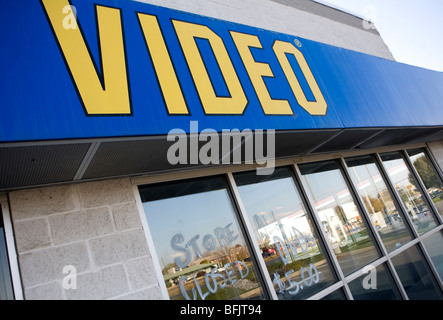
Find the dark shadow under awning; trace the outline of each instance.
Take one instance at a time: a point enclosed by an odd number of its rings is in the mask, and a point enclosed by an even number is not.
[[[132,176],[197,168],[209,166],[201,164],[170,165],[167,158],[167,151],[174,141],[167,141],[166,136],[151,136],[149,137],[137,137],[113,138],[89,140],[73,140],[0,144],[0,191],[61,183],[125,176]],[[374,148],[385,146],[421,143],[443,140],[443,127],[411,127],[405,128],[307,130],[293,131],[277,131],[275,137],[275,155],[276,159],[334,152]],[[199,142],[199,148],[207,142]],[[243,148],[241,160],[245,160]],[[266,148],[262,154],[267,155]]]

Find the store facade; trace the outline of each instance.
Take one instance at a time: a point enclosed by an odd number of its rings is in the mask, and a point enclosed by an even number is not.
[[[443,299],[443,120],[441,110],[443,74],[395,62],[375,29],[365,27],[361,19],[311,1],[260,1],[261,7],[253,12],[254,3],[246,0],[240,9],[231,1],[226,1],[227,12],[209,2],[181,3],[170,0],[165,8],[139,2],[41,0],[26,6],[17,2],[8,3],[4,23],[15,26],[15,32],[1,37],[7,48],[21,47],[2,54],[7,82],[1,89],[6,102],[0,127],[0,198],[2,214],[2,299],[271,299],[290,300],[323,299],[387,300]],[[19,26],[26,20],[34,28],[25,32]],[[300,24],[301,37],[289,35]],[[279,16],[287,19],[287,25],[276,23]],[[229,14],[234,19],[217,20]],[[289,20],[289,16],[296,16],[301,22]]]

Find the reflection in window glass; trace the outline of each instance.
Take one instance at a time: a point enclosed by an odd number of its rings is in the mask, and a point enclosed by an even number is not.
[[[311,195],[315,202],[315,207],[320,217],[323,228],[327,235],[339,263],[345,275],[350,273],[378,258],[379,254],[374,246],[374,243],[350,193],[338,165],[335,161],[327,161],[315,163],[303,164],[299,166],[307,190]]]
[[[398,152],[392,152],[390,153],[381,154],[384,166],[390,178],[395,189],[402,201],[406,209],[408,214],[413,222],[415,227],[420,234],[430,230],[436,226],[436,221],[434,216],[427,206],[419,187],[413,176],[407,167],[402,155]]]
[[[416,246],[414,246],[392,258],[392,262],[394,265],[398,275],[410,300],[434,300],[443,299],[443,295],[441,292],[435,279],[431,273],[430,268],[424,260],[419,250]]]
[[[435,234],[423,240],[423,243],[442,281],[443,281],[443,231]]]
[[[363,275],[348,284],[351,291],[352,295],[355,300],[401,300],[402,298],[400,293],[387,267],[383,264],[378,266],[364,271]]]
[[[312,221],[308,215],[299,195],[298,191],[288,168],[275,169],[274,174],[266,176],[257,176],[255,172],[236,174],[235,179],[241,198],[252,225],[268,271],[274,283],[274,287],[279,299],[305,299],[336,281],[319,244],[319,238],[312,225]]]
[[[227,189],[225,180],[221,177],[198,179],[140,187],[141,198],[148,223],[169,295],[171,299],[205,299],[209,300],[216,299],[228,300],[233,299],[261,299],[265,298],[256,274],[254,266]]]
[[[320,300],[347,300],[347,299],[343,291],[343,289],[339,289],[327,295]]]
[[[420,177],[439,214],[443,216],[443,184],[426,154],[423,149],[416,149],[414,150],[408,150],[409,157]]]
[[[411,235],[394,203],[385,183],[372,157],[368,155],[360,157],[352,158],[346,160],[348,171],[354,184],[362,199],[373,224],[377,230],[384,244],[388,251],[392,251],[408,241],[412,239]]]

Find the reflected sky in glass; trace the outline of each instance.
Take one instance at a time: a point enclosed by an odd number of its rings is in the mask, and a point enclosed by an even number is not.
[[[203,193],[193,194],[143,203],[143,207],[148,218],[150,228],[154,230],[157,254],[162,257],[165,264],[172,263],[175,256],[179,254],[170,247],[171,236],[180,233],[184,235],[185,239],[190,239],[196,235],[203,236],[208,233],[213,233],[216,228],[225,226],[236,221],[233,216],[227,219],[226,212],[231,213],[233,209],[228,196],[226,190],[217,190]],[[240,231],[236,228],[236,235]],[[235,242],[241,241],[241,239]]]
[[[240,227],[234,206],[228,192],[225,180],[220,176],[211,178],[195,179],[140,187],[140,194],[150,231],[161,267],[166,286],[171,299],[204,300],[220,299],[224,300],[237,299],[261,299],[265,297],[255,271],[255,266],[251,260],[250,252]]]

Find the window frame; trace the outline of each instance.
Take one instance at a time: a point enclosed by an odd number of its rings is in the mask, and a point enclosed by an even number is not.
[[[6,194],[0,194],[0,201],[1,213],[0,218],[3,217],[3,221],[4,233],[6,243],[6,247],[8,254],[9,267],[10,271],[13,295],[14,295],[14,300],[24,300],[23,290],[22,285],[18,262],[18,258],[16,249],[15,244],[13,227],[11,218],[9,206],[9,202]]]
[[[410,160],[407,150],[420,148],[425,150],[427,156],[440,179],[443,180],[442,172],[427,146],[422,144],[407,146],[392,146],[380,148],[321,155],[313,155],[295,158],[279,159],[275,160],[275,167],[289,166],[297,189],[304,204],[312,219],[313,225],[317,232],[325,255],[338,279],[334,284],[311,296],[306,300],[315,300],[320,299],[337,290],[342,289],[348,299],[353,300],[352,294],[347,283],[361,276],[364,268],[359,269],[346,276],[343,273],[321,225],[319,216],[315,209],[314,203],[307,192],[298,167],[299,164],[330,160],[336,161],[354,201],[371,235],[380,257],[370,264],[375,267],[385,263],[399,290],[403,299],[409,299],[397,274],[391,259],[402,252],[417,244],[441,290],[443,293],[443,283],[422,241],[436,233],[443,230],[443,219],[436,210],[425,189],[422,181]],[[161,290],[164,299],[170,300],[163,278],[159,261],[142,203],[138,187],[161,182],[170,182],[200,177],[207,177],[219,175],[224,175],[228,186],[227,189],[251,252],[251,257],[258,267],[256,271],[263,280],[262,286],[272,300],[277,299],[272,280],[264,262],[260,258],[260,251],[251,222],[247,214],[234,179],[234,173],[256,170],[256,165],[234,165],[164,173],[148,176],[131,178],[135,198]],[[347,170],[345,158],[368,155],[372,156],[396,206],[405,220],[405,223],[412,233],[412,239],[398,248],[389,252],[385,247],[381,238],[371,221],[369,214]],[[421,235],[416,231],[414,226],[395,190],[383,165],[380,154],[391,151],[397,151],[401,153],[404,160],[418,182],[420,190],[425,196],[427,203],[437,219],[437,226]]]

